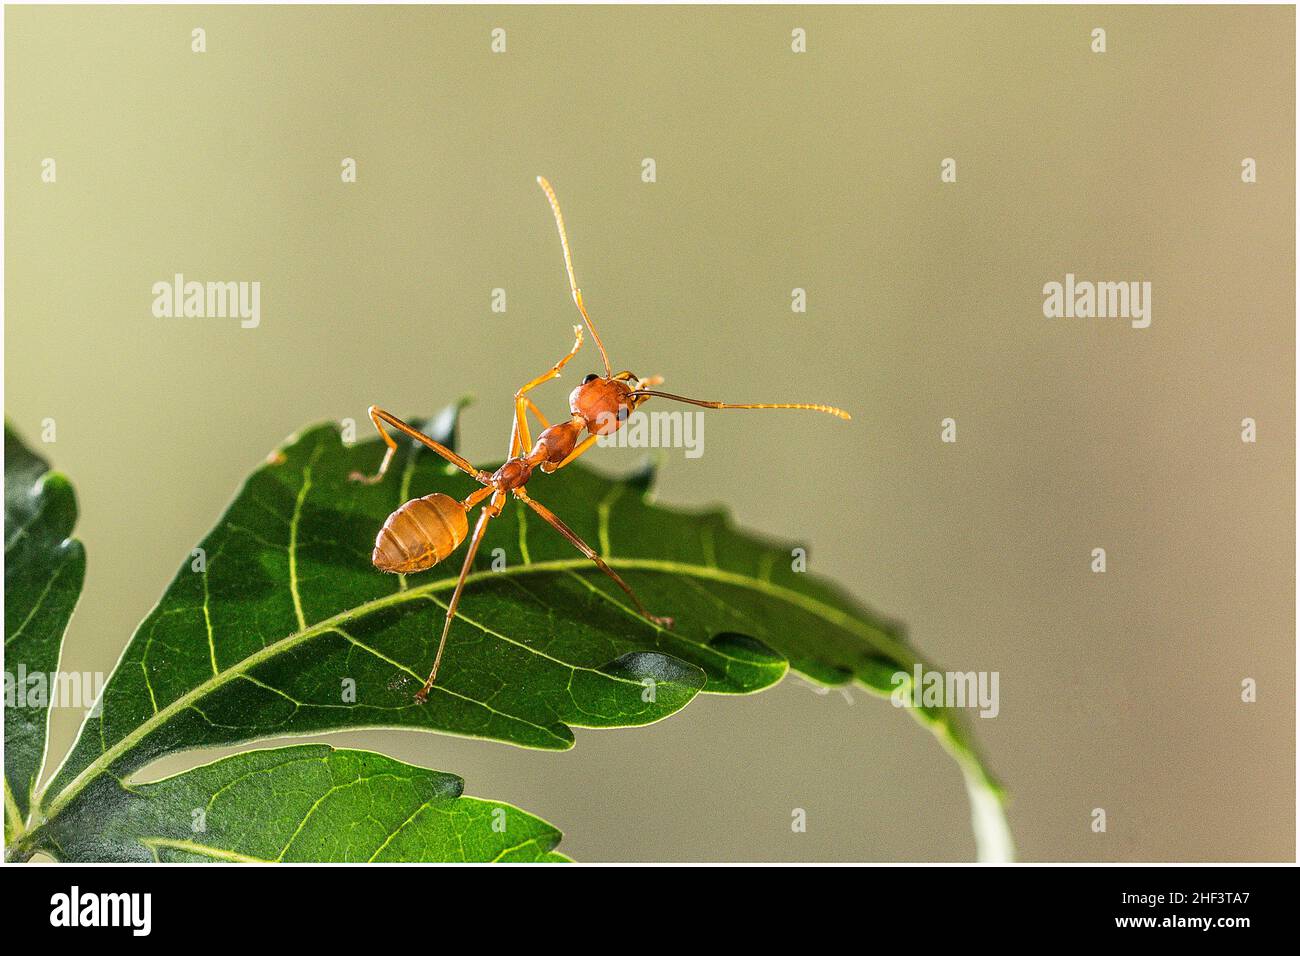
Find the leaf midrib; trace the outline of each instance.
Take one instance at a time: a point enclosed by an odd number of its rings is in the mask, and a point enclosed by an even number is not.
[[[255,667],[322,634],[329,633],[353,621],[454,586],[458,578],[448,577],[371,600],[300,630],[257,651],[197,686],[161,709],[105,751],[71,781],[50,806],[46,819],[52,819],[83,789],[152,732],[204,697]],[[877,650],[910,658],[912,653],[901,644],[832,605],[772,582],[714,567],[661,559],[606,557],[606,564],[621,570],[639,570],[688,575],[755,590],[788,602],[859,635]],[[547,561],[473,573],[466,577],[466,585],[480,581],[527,574],[567,571],[592,567],[586,557]]]
[[[140,844],[150,851],[156,862],[160,862],[157,850],[161,848],[174,849],[195,855],[205,856],[222,862],[239,863],[274,863],[278,861],[255,857],[196,842],[158,837],[145,837],[139,839]]]

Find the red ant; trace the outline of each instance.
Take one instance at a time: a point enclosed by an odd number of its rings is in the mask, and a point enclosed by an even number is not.
[[[569,396],[570,419],[550,426],[527,393],[560,373],[582,345],[583,325],[574,326],[575,341],[570,351],[549,369],[515,392],[515,408],[508,460],[491,474],[474,467],[468,460],[379,407],[371,406],[368,413],[388,448],[375,476],[353,473],[350,479],[374,485],[385,475],[398,448],[383,422],[423,444],[485,486],[459,501],[439,492],[404,503],[387,518],[376,539],[371,562],[381,571],[406,574],[427,570],[452,553],[468,536],[468,511],[488,499],[476,522],[460,575],[447,609],[444,626],[430,675],[415,699],[424,702],[436,678],[447,639],[466,579],[490,519],[500,514],[509,494],[526,504],[591,560],[630,597],[640,614],[655,625],[671,628],[672,619],[651,614],[624,580],[597,553],[551,511],[524,490],[537,467],[546,475],[562,469],[590,449],[600,436],[612,434],[622,427],[631,413],[650,398],[657,397],[709,408],[756,409],[778,408],[811,410],[850,420],[849,413],[825,404],[737,404],[698,400],[653,389],[664,380],[660,375],[642,379],[627,370],[614,375],[605,349],[586,309],[576,279],[560,206],[550,183],[540,175],[537,180],[547,197],[557,225],[573,300],[600,353],[606,375],[588,374]],[[525,415],[531,411],[544,428],[534,445]],[[579,442],[584,429],[589,435]]]

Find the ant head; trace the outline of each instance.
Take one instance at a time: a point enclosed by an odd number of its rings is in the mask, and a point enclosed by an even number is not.
[[[582,383],[571,392],[569,402],[572,414],[582,419],[588,431],[596,435],[608,435],[618,430],[624,424],[631,412],[644,398],[629,398],[634,387],[627,382],[630,377],[635,383],[635,377],[627,372],[604,379],[595,373],[590,373],[584,378]]]

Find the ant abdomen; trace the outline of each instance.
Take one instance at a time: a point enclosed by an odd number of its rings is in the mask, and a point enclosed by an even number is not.
[[[390,515],[378,533],[372,555],[372,563],[379,570],[392,573],[414,573],[428,569],[453,552],[468,535],[467,513],[463,504],[444,494],[436,493],[408,501]]]

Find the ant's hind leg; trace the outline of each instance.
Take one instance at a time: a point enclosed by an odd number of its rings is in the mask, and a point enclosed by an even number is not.
[[[649,612],[626,582],[601,557],[598,553],[587,544],[558,517],[546,507],[530,497],[521,489],[514,489],[514,495],[550,524],[564,537],[586,556],[590,559],[630,597],[639,614],[658,627],[671,628],[673,624],[673,618],[654,615]]]
[[[397,418],[387,411],[376,406],[370,406],[369,415],[387,448],[378,470],[373,476],[367,476],[359,472],[354,472],[349,476],[350,480],[366,484],[377,484],[386,473],[397,450],[397,443],[382,425],[385,423],[429,448],[476,480],[485,483],[488,476],[474,467],[470,462],[438,442]]]

